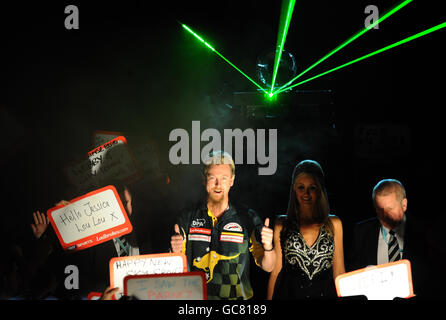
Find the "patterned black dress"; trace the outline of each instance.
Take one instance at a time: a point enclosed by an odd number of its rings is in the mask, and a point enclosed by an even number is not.
[[[282,269],[278,276],[274,289],[273,299],[329,299],[336,298],[336,292],[334,284],[333,273],[334,238],[326,229],[323,225],[320,229],[318,237],[314,244],[310,248],[306,243],[301,233],[297,230],[288,230],[281,233],[282,259]]]

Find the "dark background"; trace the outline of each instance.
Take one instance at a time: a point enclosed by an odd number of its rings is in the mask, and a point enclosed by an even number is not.
[[[444,29],[295,88],[308,91],[281,94],[275,103],[266,107],[266,100],[252,98],[256,87],[182,28],[179,21],[188,25],[243,71],[258,82],[256,67],[257,57],[275,48],[280,12],[281,1],[191,1],[154,3],[150,1],[106,2],[77,1],[54,3],[25,3],[4,5],[0,8],[1,80],[0,102],[2,115],[3,143],[1,160],[4,203],[0,230],[13,243],[30,234],[33,210],[46,211],[61,199],[75,198],[63,171],[67,164],[92,149],[91,141],[95,130],[119,131],[155,142],[159,152],[154,156],[159,163],[161,175],[170,177],[170,183],[145,176],[145,181],[134,186],[136,213],[142,226],[141,237],[150,242],[153,253],[167,249],[171,221],[179,209],[196,201],[202,192],[199,165],[171,165],[167,154],[173,143],[168,140],[170,130],[183,128],[190,132],[192,120],[200,120],[202,131],[206,128],[278,128],[278,168],[273,176],[258,176],[256,165],[239,165],[236,169],[236,180],[230,198],[245,203],[265,217],[273,217],[286,211],[291,174],[295,165],[303,159],[315,159],[324,168],[332,213],[343,220],[345,251],[349,250],[351,233],[354,223],[374,215],[371,199],[372,187],[382,178],[396,178],[406,186],[409,202],[409,211],[427,223],[427,234],[444,221],[441,202],[441,175],[443,171],[443,103],[445,63],[442,48]],[[364,27],[366,1],[297,1],[285,46],[295,57],[300,72]],[[435,4],[415,1],[394,15],[304,76],[314,75],[443,22],[440,8]],[[64,8],[71,3],[79,8],[80,30],[66,30]],[[253,267],[254,288],[258,298],[264,296],[267,274]],[[398,1],[373,1],[382,15]],[[258,117],[246,116],[246,106],[258,105]],[[261,110],[266,110],[275,117],[263,117]],[[239,97],[245,97],[245,103],[240,102]]]

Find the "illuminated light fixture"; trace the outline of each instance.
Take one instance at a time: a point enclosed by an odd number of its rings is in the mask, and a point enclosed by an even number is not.
[[[272,97],[274,87],[283,50],[293,12],[296,0],[288,0],[288,5],[286,10],[286,14],[282,14],[285,12],[284,8],[286,7],[283,5],[285,2],[282,3],[282,12],[279,25],[279,29],[276,48],[275,56],[273,73],[271,85],[270,97]]]
[[[274,104],[277,100],[278,95],[269,93],[265,93],[267,94],[264,94],[265,99],[268,106],[269,105]]]
[[[363,29],[353,36],[341,44],[333,50],[320,59],[309,67],[303,71],[287,83],[280,87],[277,91],[273,92],[274,94],[285,91],[287,89],[284,89],[296,80],[312,69],[343,48],[352,42],[357,39],[371,29],[376,25],[385,20],[392,15],[404,7],[408,4],[414,0],[406,0],[401,3],[390,10],[373,23],[367,27]]]
[[[263,88],[258,84],[251,78],[243,72],[237,67],[222,55],[214,48],[207,42],[204,40],[197,34],[187,26],[185,24],[181,24],[183,28],[189,32],[196,38],[211,50],[240,73],[265,93],[267,93],[267,90]]]
[[[355,59],[317,75],[295,84],[285,88],[277,90],[274,94],[277,94],[308,82],[315,79],[319,78],[325,75],[343,68],[358,62],[364,60],[373,56],[411,41],[428,34],[439,30],[446,27],[446,21],[440,24],[408,37],[404,39],[387,46]]]

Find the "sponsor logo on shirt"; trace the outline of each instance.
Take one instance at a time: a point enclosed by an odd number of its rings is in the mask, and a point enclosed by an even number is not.
[[[222,232],[220,236],[220,241],[225,242],[242,243],[243,243],[244,237],[244,235],[240,233],[226,232]]]
[[[197,241],[201,241],[210,242],[211,240],[211,229],[201,228],[191,228],[193,227],[189,228],[189,232],[188,239],[190,240]]]
[[[189,240],[192,241],[198,241],[211,242],[211,236],[204,235],[198,234],[189,234],[188,237]]]
[[[200,227],[204,226],[205,222],[205,219],[196,219],[192,221],[191,226],[194,227]]]
[[[211,229],[199,228],[190,228],[189,231],[189,233],[194,233],[210,235],[211,233]]]
[[[243,230],[241,226],[238,223],[233,222],[226,224],[223,228],[223,230],[230,231],[242,232]]]

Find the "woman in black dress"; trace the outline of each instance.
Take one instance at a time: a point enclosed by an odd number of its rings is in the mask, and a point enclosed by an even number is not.
[[[274,230],[274,248],[277,258],[274,270],[271,272],[268,284],[268,299],[308,299],[323,298],[327,299],[337,297],[334,282],[336,276],[345,272],[343,246],[342,224],[339,218],[329,214],[329,205],[325,187],[323,170],[317,162],[312,160],[304,160],[296,166],[293,173],[287,212],[286,216],[279,216],[276,222]]]

